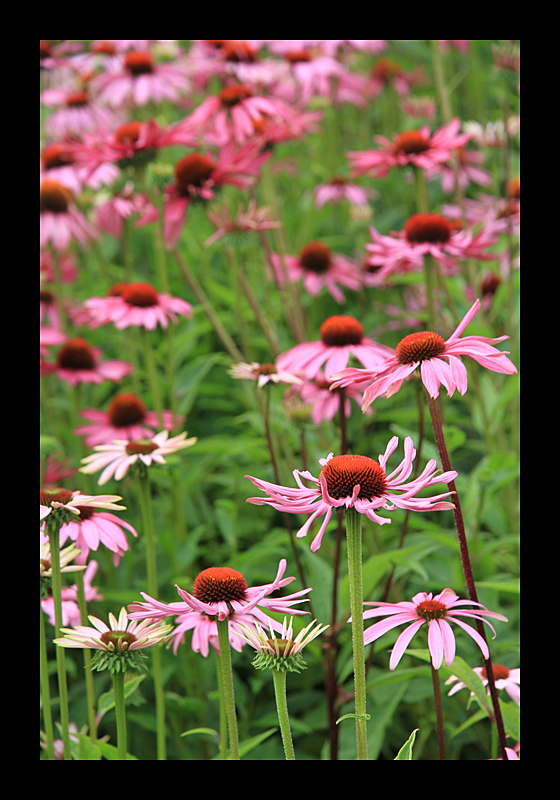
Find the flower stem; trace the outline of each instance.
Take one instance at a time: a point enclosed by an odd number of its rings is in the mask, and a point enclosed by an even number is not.
[[[121,671],[113,673],[113,683],[115,706],[117,730],[117,738],[118,760],[126,760],[127,756],[127,739],[126,720],[124,690],[124,677],[125,673]]]
[[[292,741],[288,712],[286,694],[286,672],[280,670],[272,669],[278,717],[286,760],[295,760],[295,754]]]
[[[92,654],[88,648],[84,648],[83,652],[86,688],[89,735],[92,742],[96,741],[96,718],[95,697],[93,681],[93,675],[90,667]],[[88,622],[87,608],[85,596],[84,581],[84,572],[79,570],[76,574],[77,598],[80,612],[81,624],[87,626]]]
[[[441,760],[445,760],[444,728],[443,723],[443,717],[441,691],[439,676],[439,672],[431,665],[433,689],[434,691],[434,699],[436,712],[437,728],[438,739],[439,759]]]
[[[228,617],[223,620],[217,620],[222,680],[222,691],[225,704],[228,727],[231,760],[240,760],[237,722],[234,693],[231,653],[228,631]]]
[[[146,566],[149,595],[156,598],[158,591],[156,551],[149,476],[146,467],[142,465],[139,471],[139,499],[146,552]],[[153,674],[156,712],[157,760],[166,760],[165,698],[162,679],[161,646],[154,646],[152,653],[152,676]]]
[[[50,692],[49,682],[47,648],[46,647],[45,616],[41,603],[40,604],[40,667],[42,707],[45,729],[48,760],[54,760],[54,740]]]
[[[141,325],[140,330],[143,357],[147,372],[153,401],[158,418],[160,429],[164,430],[163,417],[163,403],[158,378],[153,346],[147,330]]]
[[[227,739],[228,735],[227,728],[227,720],[224,699],[224,694],[222,688],[222,670],[220,658],[216,652],[214,651],[216,659],[218,688],[220,705],[219,709],[220,731],[220,743],[219,747],[220,753],[220,760],[227,760]]]
[[[61,637],[62,617],[61,588],[62,588],[60,562],[59,527],[56,521],[50,521],[47,517],[46,532],[49,538],[51,558],[52,578],[52,591],[55,614],[55,638]],[[68,694],[64,647],[56,647],[56,653],[60,708],[60,720],[65,760],[71,760],[69,728]]]
[[[356,726],[357,760],[367,760],[366,701],[365,655],[363,618],[362,552],[361,517],[354,508],[348,508],[346,512],[347,548],[352,627]]]
[[[461,506],[454,481],[449,481],[448,486],[452,493],[452,501],[454,505],[454,514],[459,543],[460,553],[469,597],[472,602],[479,603],[470,558]],[[432,398],[426,391],[426,395],[436,443],[444,472],[451,471],[451,465],[445,441],[437,399]],[[506,760],[505,747],[505,732],[494,679],[491,660],[489,656],[484,662],[488,679],[488,683],[494,712],[494,719],[498,732],[498,736],[503,759]],[[477,619],[476,623],[477,629],[484,642],[487,643],[483,622]]]

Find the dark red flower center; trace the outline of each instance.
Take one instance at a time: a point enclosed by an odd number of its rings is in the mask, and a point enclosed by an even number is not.
[[[351,344],[356,345],[361,344],[364,332],[363,327],[354,317],[347,315],[335,315],[326,319],[322,324],[320,328],[320,339],[328,346],[338,346],[340,347]]]
[[[68,94],[66,98],[66,106],[71,107],[75,107],[84,106],[89,103],[89,94],[85,91],[79,91],[77,92],[73,92]]]
[[[101,634],[99,638],[109,649],[114,650],[118,652],[122,652],[128,649],[137,639],[135,635],[127,631],[114,631],[110,630]]]
[[[507,185],[507,197],[515,199],[520,200],[520,177],[517,177],[510,180]]]
[[[355,486],[359,483],[360,487],[358,498],[370,500],[375,497],[381,497],[387,488],[386,475],[380,464],[371,458],[359,455],[343,455],[333,457],[326,463],[321,472],[326,481],[329,495],[336,500],[351,497]]]
[[[225,61],[239,63],[237,62],[254,63],[257,59],[257,51],[250,45],[246,42],[240,41],[230,41],[225,43],[222,49],[222,51]]]
[[[128,455],[148,455],[158,449],[158,445],[151,441],[146,439],[147,440],[141,440],[131,441],[126,444],[125,450]]]
[[[373,74],[377,77],[383,80],[386,80],[390,77],[394,77],[400,75],[402,71],[402,69],[399,64],[389,59],[382,58],[378,60],[373,69]],[[419,133],[416,131],[410,131],[406,133],[413,134]],[[400,134],[403,136],[407,134]]]
[[[40,212],[63,213],[67,212],[69,205],[73,199],[71,191],[63,185],[53,180],[46,179],[41,183],[40,190]]]
[[[193,594],[200,602],[208,603],[227,602],[244,600],[246,596],[247,584],[242,574],[233,569],[225,567],[214,567],[203,570],[194,581]]]
[[[108,416],[112,425],[116,427],[124,427],[141,423],[145,419],[146,408],[143,402],[133,393],[124,392],[117,395],[112,401],[108,410]]]
[[[158,293],[151,284],[140,282],[130,283],[121,290],[120,295],[124,301],[130,305],[141,307],[149,307],[158,305],[159,300]]]
[[[57,357],[57,365],[62,368],[73,370],[93,370],[96,365],[96,361],[95,354],[93,349],[86,340],[80,337],[76,337],[66,342],[59,351]]]
[[[402,339],[396,347],[396,357],[400,364],[409,364],[442,355],[445,351],[445,342],[441,336],[428,330],[410,334]]]
[[[489,272],[484,278],[481,284],[481,290],[484,295],[493,295],[497,290],[501,283],[501,279],[499,275],[493,272]]]
[[[329,269],[331,265],[331,251],[329,247],[320,241],[313,241],[304,246],[300,252],[299,257],[300,266],[309,271],[318,274],[325,274]]]
[[[209,179],[216,166],[210,158],[195,153],[187,156],[179,161],[175,167],[175,176],[178,189],[182,194],[189,195],[189,186],[201,187],[203,183]]]
[[[277,366],[273,363],[267,363],[259,365],[255,371],[258,375],[269,375],[277,373]]]
[[[408,155],[417,154],[430,150],[430,141],[421,132],[414,130],[403,132],[396,137],[393,148],[394,154],[401,153]]]
[[[136,121],[131,121],[133,122],[126,123],[118,127],[115,133],[115,139],[119,144],[129,145],[138,141],[140,134],[142,122]]]
[[[501,680],[509,678],[510,670],[506,666],[498,664],[492,664],[492,672],[495,680]],[[486,667],[482,667],[482,677],[487,679],[487,672]]]
[[[100,510],[96,508],[89,506],[78,506],[76,507],[79,512],[79,517],[77,516],[75,521],[80,522],[84,520],[89,519],[97,512]]]
[[[151,74],[154,70],[153,58],[149,52],[141,51],[133,51],[128,53],[125,57],[124,63],[125,67],[132,75],[137,76],[144,74]]]
[[[50,506],[53,501],[65,504],[69,502],[72,498],[73,494],[72,492],[63,488],[55,487],[57,488],[53,488],[40,490],[40,505]]]
[[[74,160],[72,156],[68,151],[67,146],[62,143],[53,143],[45,147],[41,155],[41,161],[43,166],[46,170],[59,167],[67,166],[73,164]]]
[[[307,62],[311,61],[312,57],[311,53],[307,50],[302,49],[300,50],[292,50],[288,51],[283,54],[285,59],[290,63]]]
[[[448,242],[453,229],[452,225],[443,215],[427,213],[429,214],[416,214],[410,217],[406,223],[404,229],[407,241],[411,243],[440,243],[444,244]]]
[[[89,50],[94,53],[99,54],[114,55],[116,51],[114,46],[112,43],[104,41],[99,41],[92,44]]]
[[[253,94],[252,90],[247,86],[240,84],[239,85],[224,87],[219,93],[219,98],[222,105],[227,107],[231,107],[237,104],[242,100],[252,96]]]
[[[416,607],[416,615],[426,620],[441,619],[445,617],[448,610],[446,605],[438,601],[432,600],[427,600],[420,603]]]

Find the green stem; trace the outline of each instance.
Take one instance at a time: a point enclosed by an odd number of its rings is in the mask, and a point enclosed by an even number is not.
[[[118,760],[126,760],[127,756],[127,740],[126,719],[124,689],[124,672],[115,672],[113,674],[113,684],[115,705],[117,732],[117,738]]]
[[[84,647],[83,654],[86,686],[87,708],[90,739],[93,743],[96,739],[96,709],[93,676],[90,665],[92,656],[90,649]],[[81,624],[86,626],[89,625],[87,611],[84,586],[84,572],[79,570],[76,574],[77,598],[80,612]]]
[[[357,760],[367,760],[366,697],[365,656],[363,618],[362,552],[361,516],[353,507],[346,510],[348,572],[349,578],[351,611],[355,700],[357,754]]]
[[[425,287],[426,295],[427,323],[428,330],[433,330],[434,326],[433,295],[434,281],[433,273],[434,269],[433,261],[431,255],[427,253],[424,257]],[[418,167],[413,167],[415,184],[417,212],[424,214],[429,213],[429,202],[424,172],[422,168]]]
[[[43,714],[45,729],[47,749],[47,756],[48,760],[54,760],[54,738],[49,683],[47,650],[46,646],[45,615],[40,602],[40,666],[41,688]]]
[[[222,680],[222,691],[226,712],[229,736],[230,752],[231,760],[240,760],[237,720],[235,704],[231,652],[228,631],[228,617],[223,620],[217,620]]]
[[[160,430],[164,430],[163,419],[163,404],[157,375],[157,371],[153,347],[148,332],[144,327],[140,326],[142,349],[153,401],[158,418]]]
[[[143,464],[139,472],[139,498],[146,551],[146,569],[149,594],[153,597],[157,597],[158,589],[156,552],[149,475]],[[166,760],[165,698],[162,679],[161,646],[155,646],[152,651],[152,672],[154,684],[156,711],[157,760]]]
[[[286,672],[274,669],[272,669],[278,717],[286,760],[295,760],[295,754],[292,741],[287,704],[286,693]]]
[[[228,735],[227,730],[227,718],[224,700],[221,662],[218,654],[214,651],[216,659],[217,673],[217,680],[219,696],[219,709],[220,731],[220,743],[219,747],[220,753],[220,760],[227,760],[227,739]]]
[[[432,665],[431,668],[436,714],[438,742],[439,758],[441,760],[445,760],[444,729],[443,722],[443,717],[441,691],[439,676],[439,672]]]
[[[61,579],[60,560],[59,527],[56,521],[50,521],[47,517],[46,531],[49,538],[51,557],[52,576],[51,580],[55,614],[55,638],[61,637],[62,619],[61,590],[62,586]],[[60,710],[60,720],[65,760],[71,760],[69,729],[68,694],[64,647],[57,646],[56,650],[57,670],[59,690]],[[54,515],[53,511],[50,516]]]

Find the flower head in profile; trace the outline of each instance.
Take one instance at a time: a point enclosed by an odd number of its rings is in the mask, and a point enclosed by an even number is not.
[[[275,359],[279,369],[283,371],[304,372],[307,379],[314,379],[322,368],[326,380],[334,374],[348,366],[349,360],[353,355],[365,368],[374,369],[384,362],[391,353],[390,348],[377,343],[365,336],[363,327],[357,319],[348,315],[335,315],[325,319],[319,330],[320,340],[298,344]]]
[[[520,668],[511,669],[504,665],[492,663],[492,670],[496,689],[504,690],[515,703],[520,707]],[[445,685],[454,684],[448,692],[448,696],[452,696],[457,692],[466,687],[465,683],[459,680],[456,676],[452,675],[445,681]],[[473,670],[481,680],[483,685],[487,687],[487,694],[490,694],[486,666],[481,667],[474,667]],[[471,696],[474,696],[474,692],[470,692]]]
[[[115,501],[123,499],[119,496],[109,495],[102,495],[94,496],[83,494],[79,491],[70,491],[66,489],[57,487],[40,490],[40,520],[42,520],[54,512],[69,512],[73,515],[78,516],[81,514],[81,508],[99,508],[111,510],[125,510],[126,507],[115,504]]]
[[[282,256],[277,253],[271,253],[271,261],[278,284],[282,284],[287,281],[293,283],[301,280],[306,291],[313,296],[318,296],[324,286],[339,305],[345,302],[345,298],[340,285],[357,292],[361,287],[361,272],[356,263],[343,254],[337,254],[332,252],[329,246],[320,241],[312,241],[305,245],[300,251],[298,256]]]
[[[328,183],[320,184],[315,187],[315,207],[320,208],[329,202],[338,202],[345,200],[354,206],[368,206],[369,199],[375,195],[372,189],[366,189],[339,176],[333,176]]]
[[[110,612],[109,617],[109,625],[92,615],[88,617],[93,627],[79,625],[75,628],[60,628],[65,637],[55,639],[54,643],[62,647],[71,648],[93,649],[99,651],[92,661],[92,667],[98,670],[109,669],[113,672],[125,672],[127,668],[146,669],[137,651],[166,641],[172,628],[170,625],[164,625],[160,622],[152,623],[147,620],[140,623],[130,619],[124,607],[120,611],[118,619]]]
[[[417,130],[410,130],[394,135],[393,141],[381,136],[375,136],[375,141],[381,146],[377,149],[347,153],[352,171],[352,177],[360,176],[366,173],[377,178],[385,177],[393,167],[410,165],[423,169],[431,169],[450,160],[455,149],[464,145],[470,138],[470,134],[459,134],[460,122],[459,118],[455,118],[431,134],[430,126],[423,126]]]
[[[97,445],[93,448],[96,452],[81,460],[84,465],[79,471],[89,475],[102,470],[98,484],[103,485],[111,479],[120,480],[125,476],[131,466],[138,463],[148,467],[153,463],[162,464],[166,463],[164,456],[192,446],[197,442],[197,437],[187,438],[187,433],[183,432],[176,436],[169,438],[169,431],[165,430],[149,438],[136,441],[114,440],[112,444]]]
[[[129,605],[130,619],[163,620],[171,616],[176,616],[176,627],[172,636],[174,653],[188,630],[193,630],[192,648],[207,657],[210,645],[219,653],[217,626],[216,621],[228,619],[229,636],[230,644],[239,651],[243,645],[242,639],[235,634],[240,632],[239,622],[254,629],[256,623],[272,626],[278,632],[283,631],[280,623],[268,616],[268,612],[299,615],[309,613],[291,607],[307,600],[304,596],[310,592],[311,587],[283,597],[270,597],[274,593],[296,579],[292,577],[283,578],[287,565],[286,559],[281,559],[276,577],[272,583],[250,587],[241,573],[229,567],[213,567],[203,570],[195,579],[192,594],[175,585],[182,601],[165,604],[141,592],[145,601]]]
[[[117,109],[132,106],[142,107],[151,102],[160,104],[164,101],[177,102],[190,90],[187,66],[176,62],[157,62],[150,50],[133,50],[113,60],[106,70],[91,81],[92,90],[96,93],[101,104]]]
[[[439,388],[442,383],[451,397],[457,388],[461,395],[465,394],[468,386],[467,371],[460,356],[469,356],[487,369],[506,374],[515,374],[518,370],[507,357],[507,351],[499,351],[493,345],[507,339],[507,335],[495,338],[474,335],[461,338],[461,334],[480,309],[481,304],[478,298],[456,329],[447,340],[432,331],[423,331],[407,335],[397,346],[393,354],[384,364],[372,370],[346,369],[334,377],[333,387],[353,385],[357,384],[365,390],[362,406],[363,411],[377,398],[383,395],[389,397],[398,392],[404,380],[418,369],[423,383],[429,395],[435,399],[439,394]]]
[[[281,227],[281,222],[272,220],[270,208],[266,207],[258,208],[255,200],[251,198],[245,211],[240,203],[236,216],[232,215],[227,207],[210,209],[207,213],[208,218],[217,230],[206,240],[205,245],[209,246],[228,234],[237,234],[247,232],[257,232]]]
[[[307,666],[301,655],[303,648],[327,629],[330,625],[320,625],[314,620],[294,636],[293,625],[293,619],[284,618],[279,638],[277,638],[274,629],[271,624],[267,633],[258,623],[253,628],[243,624],[239,625],[240,631],[237,635],[250,645],[257,651],[257,655],[253,662],[253,666],[258,669],[275,669],[279,671],[299,672]]]
[[[269,382],[288,384],[303,384],[303,380],[296,373],[286,370],[279,370],[275,363],[267,363],[261,364],[257,362],[253,362],[249,363],[239,362],[230,369],[229,373],[233,378],[257,381],[258,387],[261,388]]]
[[[127,362],[115,359],[101,360],[101,349],[91,346],[83,337],[74,337],[66,341],[59,350],[56,358],[56,362],[52,367],[52,371],[56,372],[58,378],[74,386],[80,383],[90,383],[101,384],[106,380],[117,382],[132,371],[132,365]]]
[[[45,177],[40,184],[40,248],[44,248],[50,243],[56,251],[63,251],[67,249],[73,240],[83,245],[87,245],[93,239],[98,239],[98,234],[74,202],[74,196],[71,190],[62,183]]]
[[[450,623],[454,623],[464,630],[478,645],[485,659],[490,658],[487,644],[478,632],[458,617],[483,621],[490,627],[495,637],[495,630],[485,617],[491,617],[498,620],[507,622],[507,618],[499,613],[489,611],[484,605],[468,600],[461,600],[451,589],[447,588],[435,596],[430,593],[420,592],[409,601],[390,603],[378,601],[363,604],[375,607],[363,613],[364,620],[384,616],[389,617],[367,628],[364,633],[364,644],[369,644],[390,630],[405,623],[409,623],[407,628],[399,636],[392,650],[389,666],[391,670],[395,669],[413,637],[422,626],[428,623],[428,645],[433,667],[439,670],[444,660],[447,667],[451,665],[455,657],[455,638]]]
[[[112,288],[108,297],[92,297],[85,301],[84,306],[89,310],[93,326],[113,323],[117,330],[122,330],[132,326],[155,330],[158,324],[167,329],[170,319],[173,323],[177,323],[177,315],[188,317],[192,316],[193,308],[191,304],[181,298],[173,297],[166,293],[159,293],[151,284],[144,282],[122,282]]]
[[[284,487],[249,476],[244,476],[268,496],[247,498],[247,502],[258,505],[269,505],[277,510],[289,513],[309,514],[308,519],[296,534],[298,538],[306,536],[315,519],[325,516],[321,526],[311,544],[312,553],[320,548],[323,536],[335,508],[352,508],[378,524],[389,524],[391,519],[377,515],[377,510],[393,511],[396,507],[419,512],[454,509],[453,503],[442,499],[449,496],[451,491],[425,498],[415,496],[423,489],[438,483],[448,483],[457,477],[455,470],[439,474],[435,460],[431,459],[418,477],[409,481],[416,453],[411,437],[405,437],[404,458],[395,470],[387,474],[386,467],[387,461],[398,445],[398,437],[393,437],[378,461],[363,455],[347,455],[335,456],[331,453],[326,459],[319,459],[322,469],[317,479],[308,471],[293,470],[293,474],[299,488]],[[313,484],[309,489],[304,486],[302,479]]]

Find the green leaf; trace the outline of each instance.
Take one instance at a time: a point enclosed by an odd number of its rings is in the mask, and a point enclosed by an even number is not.
[[[252,751],[254,749],[270,736],[275,733],[279,733],[279,728],[272,728],[240,743],[239,750],[240,758]],[[218,755],[213,758],[213,760],[220,760],[220,756]],[[232,759],[228,750],[228,760]]]
[[[415,740],[416,734],[419,729],[414,729],[409,738],[402,747],[394,760],[412,760],[412,748]]]

